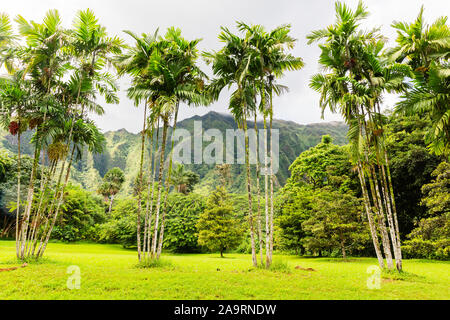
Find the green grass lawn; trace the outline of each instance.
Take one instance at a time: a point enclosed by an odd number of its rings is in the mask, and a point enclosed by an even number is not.
[[[376,259],[366,258],[353,258],[345,262],[337,258],[304,258],[293,256],[278,255],[273,259],[286,262],[290,269],[288,273],[251,268],[251,256],[243,254],[227,254],[225,258],[221,258],[216,254],[185,254],[181,255],[165,254],[164,258],[172,263],[168,266],[156,268],[136,268],[137,256],[135,251],[122,249],[119,245],[81,244],[72,244],[50,243],[43,263],[32,263],[26,267],[11,271],[0,272],[0,299],[450,299],[450,263],[424,260],[404,260],[406,275],[397,280],[383,278],[380,289],[368,289],[366,283],[369,276],[366,272],[368,267],[376,264]],[[15,260],[14,241],[0,241],[0,269],[19,265]],[[67,289],[67,268],[71,265],[78,265],[81,271],[81,289]],[[304,271],[294,267],[314,268],[315,271]]]

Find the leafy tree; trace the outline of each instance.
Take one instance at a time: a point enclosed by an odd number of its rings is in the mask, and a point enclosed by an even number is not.
[[[171,194],[168,199],[168,205],[167,226],[164,247],[175,252],[192,252],[198,250],[198,231],[196,226],[200,215],[205,209],[205,199],[199,195],[191,193],[187,195],[179,194]]]
[[[95,196],[90,192],[83,189],[79,186],[69,184],[64,197],[64,201],[61,214],[55,226],[53,237],[60,240],[71,242],[82,240],[95,240],[93,229],[96,224],[100,224],[105,221],[104,210],[104,206],[101,200],[98,196]]]
[[[305,247],[311,251],[320,250],[327,250],[339,249],[342,253],[343,258],[345,259],[349,251],[365,248],[364,247],[369,239],[366,222],[362,222],[361,215],[362,209],[361,200],[350,194],[344,194],[324,188],[320,192],[315,194],[314,200],[311,204],[312,208],[310,217],[302,223],[303,229],[311,235],[304,239]]]
[[[294,185],[298,186],[305,184],[312,186],[313,189],[320,188],[328,185],[333,186],[336,190],[349,191],[357,191],[358,189],[356,177],[352,170],[348,148],[335,145],[332,142],[332,138],[328,135],[322,136],[322,142],[306,151],[302,152],[289,168],[291,175],[287,182],[288,185]]]
[[[422,202],[428,209],[430,214],[433,215],[445,214],[450,213],[450,164],[446,162],[443,162],[433,171],[432,176],[436,178],[430,183],[423,186],[422,190],[425,196],[422,200]]]
[[[390,166],[393,186],[396,191],[395,200],[398,212],[398,220],[400,233],[403,238],[413,230],[415,221],[427,217],[427,208],[421,203],[422,193],[421,189],[423,185],[431,182],[432,178],[431,174],[441,161],[439,157],[430,153],[427,148],[424,138],[431,125],[431,121],[428,116],[413,115],[409,116],[392,113],[388,114],[388,122],[386,126],[386,144],[389,151]]]
[[[199,182],[199,175],[189,170],[185,170],[185,166],[178,164],[172,174],[171,179],[171,183],[174,185],[177,192],[185,194],[192,192],[194,185]]]
[[[200,215],[197,225],[198,233],[198,244],[207,248],[212,251],[218,250],[222,258],[225,250],[234,248],[240,243],[242,236],[242,231],[241,226],[235,217],[232,206],[230,205],[226,191],[223,187],[218,187],[209,197],[206,204],[207,209]]]
[[[431,175],[436,178],[429,184],[425,184],[422,188],[424,195],[422,202],[428,209],[429,217],[422,219],[418,222],[417,227],[408,236],[411,240],[406,241],[404,247],[405,251],[409,257],[416,258],[441,259],[446,260],[450,259],[450,164],[446,162],[442,162]]]

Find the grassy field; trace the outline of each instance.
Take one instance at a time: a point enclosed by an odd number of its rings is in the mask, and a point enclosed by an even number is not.
[[[404,260],[405,275],[400,277],[384,275],[379,289],[368,289],[366,282],[369,275],[366,271],[369,266],[376,264],[376,260],[368,258],[353,258],[345,262],[340,259],[318,258],[302,258],[294,256],[276,256],[275,260],[288,265],[289,272],[263,270],[250,268],[251,256],[242,254],[229,254],[223,259],[216,254],[201,254],[165,255],[165,260],[171,263],[163,267],[153,268],[136,268],[137,257],[134,251],[122,249],[119,245],[77,244],[50,243],[44,262],[30,264],[26,267],[11,271],[0,272],[0,299],[450,299],[450,263],[421,260]],[[14,241],[0,241],[0,269],[18,265],[15,256]],[[67,289],[67,268],[71,265],[78,265],[81,271],[81,289]],[[316,271],[295,269],[296,265],[305,268],[312,268]]]

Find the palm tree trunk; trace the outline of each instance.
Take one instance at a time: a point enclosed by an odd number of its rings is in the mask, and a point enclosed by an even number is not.
[[[246,120],[247,110],[246,103],[244,102],[243,116],[242,117],[245,139],[245,160],[246,166],[247,186],[249,218],[250,228],[251,242],[252,258],[253,266],[257,268],[257,261],[255,245],[254,229],[253,214],[252,202],[251,185],[250,167],[249,160],[249,142],[247,126],[247,118]]]
[[[385,150],[384,149],[386,166],[388,182],[389,184],[390,198],[392,205],[393,212],[393,216],[395,228],[397,240],[398,252],[398,261],[396,258],[396,265],[398,270],[401,271],[402,269],[402,258],[401,245],[399,229],[398,224],[397,214],[395,201],[393,189],[391,176],[390,171],[389,162],[386,149]]]
[[[264,148],[265,170],[265,211],[266,245],[266,268],[270,267],[270,231],[269,222],[270,224],[269,217],[269,200],[268,169],[268,154],[267,129],[266,116],[264,113]]]
[[[17,204],[16,213],[16,228],[15,232],[16,236],[16,255],[19,260],[20,258],[20,253],[19,249],[20,245],[19,230],[20,206],[21,176],[21,144],[20,123],[20,119],[19,121],[18,142],[18,147],[17,168],[17,201],[16,206]]]
[[[380,249],[377,232],[375,224],[373,220],[372,211],[370,203],[370,199],[368,195],[367,186],[365,182],[365,179],[360,159],[358,161],[358,174],[360,181],[361,188],[363,196],[363,199],[370,230],[373,243],[377,258],[381,269],[384,269],[384,260]]]
[[[260,174],[259,169],[260,171],[259,160],[259,145],[257,119],[257,115],[255,110],[254,119],[254,124],[256,139],[256,177],[257,199],[257,218],[258,232],[259,246],[260,260],[262,265],[263,263],[263,247],[262,228],[261,223],[260,202],[261,202],[260,195],[260,186],[259,182],[260,178]]]
[[[164,165],[164,158],[166,141],[167,137],[168,121],[167,116],[164,116],[163,125],[163,132],[160,157],[159,172],[158,178],[157,197],[157,204],[155,218],[155,222],[153,234],[152,247],[152,258],[155,258],[158,233],[159,218],[161,203],[161,188],[163,175]]]
[[[111,215],[112,206],[114,199],[114,195],[111,195],[109,205],[108,211],[108,215]]]
[[[368,190],[365,176],[359,151],[358,152],[358,170],[362,192],[369,224],[369,226],[377,258],[381,269],[384,269],[384,260],[380,249],[376,227],[372,214],[372,207]],[[363,127],[358,108],[356,108],[357,112],[359,131],[359,135],[362,140],[363,137]],[[368,163],[368,159],[366,147],[364,147],[364,152],[365,158]],[[359,144],[359,139],[357,143]]]
[[[138,210],[136,220],[137,218],[137,243],[138,257],[139,263],[141,260],[141,224],[142,198],[143,176],[143,163],[144,159],[145,139],[146,121],[147,121],[146,117],[147,107],[147,100],[144,107],[144,117],[142,133],[141,145],[140,164],[139,175],[138,198]]]
[[[385,255],[386,259],[387,267],[390,271],[393,267],[393,263],[391,250],[390,245],[389,237],[387,232],[385,218],[384,213],[383,204],[381,200],[379,191],[377,178],[376,174],[372,165],[370,165],[370,172],[368,176],[369,178],[369,184],[371,191],[374,204],[377,210],[379,227]]]
[[[59,194],[57,205],[52,221],[45,240],[43,245],[38,252],[38,257],[42,257],[45,251],[52,232],[55,224],[63,201],[65,189],[67,185],[70,175],[71,168],[74,156],[75,150],[75,144],[72,148],[72,150],[70,158],[68,164],[65,178],[64,183]],[[65,169],[63,165],[62,170]],[[71,137],[71,134],[68,136]]]
[[[272,134],[273,112],[273,99],[272,88],[270,94],[270,110],[269,114],[270,140],[270,214],[269,218],[270,222],[270,244],[269,263],[269,267],[272,263],[273,251],[273,245],[274,227],[273,223],[274,209],[274,184],[273,161],[273,138]],[[272,87],[272,85],[269,86]]]
[[[150,198],[150,194],[148,194],[148,199],[150,199],[149,218],[148,223],[147,246],[147,260],[150,256],[150,251],[152,235],[152,227],[153,214],[154,192],[155,191],[154,184],[156,170],[157,160],[157,155],[161,152],[159,142],[159,116],[158,119],[157,124],[156,141],[156,145],[157,153],[155,153],[153,162],[153,166],[150,171],[149,174],[149,182],[151,186],[151,200]],[[151,162],[150,165],[151,167]]]
[[[27,240],[29,236],[28,231],[32,205],[33,201],[34,193],[34,180],[37,168],[39,157],[39,150],[38,146],[35,146],[35,150],[34,155],[33,164],[28,187],[27,198],[26,206],[24,214],[24,220],[21,227],[22,238],[21,243],[20,255],[22,259],[24,259],[26,250],[28,246],[28,242]]]
[[[149,153],[149,159],[147,173],[148,171],[147,189],[146,206],[145,213],[144,232],[143,245],[143,249],[144,259],[147,259],[148,247],[148,240],[147,242],[148,237],[147,236],[149,232],[149,206],[150,198],[149,200],[151,187],[152,164],[152,159],[153,153],[152,151],[153,147],[153,124],[151,124],[152,127],[151,127],[149,135],[150,144]]]
[[[38,235],[38,227],[40,226],[42,217],[43,217],[43,212],[45,212],[45,208],[46,207],[42,208],[43,202],[45,198],[47,189],[48,189],[48,185],[56,171],[58,161],[56,160],[51,163],[49,171],[44,181],[42,179],[43,184],[41,184],[41,193],[39,197],[39,203],[35,217],[35,220],[33,225],[32,230],[31,240],[32,246],[30,246],[30,251],[28,255],[34,256],[37,243]]]
[[[160,256],[162,249],[164,233],[165,223],[165,219],[167,211],[167,199],[170,187],[170,183],[172,167],[173,163],[173,151],[175,139],[174,138],[175,131],[176,129],[178,112],[179,108],[179,102],[177,102],[174,118],[174,122],[172,132],[171,146],[169,158],[169,166],[165,184],[166,186],[165,195],[164,197],[163,210],[161,227],[158,246],[157,257],[158,260]]]

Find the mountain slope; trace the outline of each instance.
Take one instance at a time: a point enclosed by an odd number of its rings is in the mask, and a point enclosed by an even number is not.
[[[71,179],[79,183],[84,187],[91,190],[96,190],[103,175],[113,167],[119,167],[125,171],[126,179],[122,193],[130,193],[132,189],[132,183],[138,173],[140,150],[141,136],[122,129],[115,131],[105,132],[106,144],[103,154],[91,155],[86,153],[81,161],[75,163]],[[276,177],[282,186],[289,175],[288,167],[299,154],[320,142],[322,135],[328,134],[332,136],[336,144],[343,144],[347,143],[346,135],[348,126],[341,122],[335,122],[301,125],[291,121],[273,120],[273,129],[279,129],[279,170]],[[203,116],[195,116],[181,121],[177,124],[177,128],[187,129],[192,135],[194,128],[194,121],[201,121],[203,131],[210,129],[219,129],[222,133],[225,141],[225,130],[238,128],[231,115],[211,112]],[[201,183],[196,187],[198,191],[206,193],[218,182],[214,172],[214,165],[200,164],[189,164],[187,168],[196,172],[201,176]],[[233,165],[232,170],[232,182],[231,191],[241,192],[245,191],[245,172],[241,165]],[[0,146],[16,153],[17,143],[15,137],[3,132],[0,136]],[[31,154],[33,148],[27,144],[31,136],[31,132],[27,132],[24,136],[22,153]],[[260,121],[257,128],[262,129],[264,125]],[[248,121],[248,127],[253,128],[254,124]],[[204,147],[212,142],[203,142]],[[170,128],[168,134],[169,140],[171,135]]]

